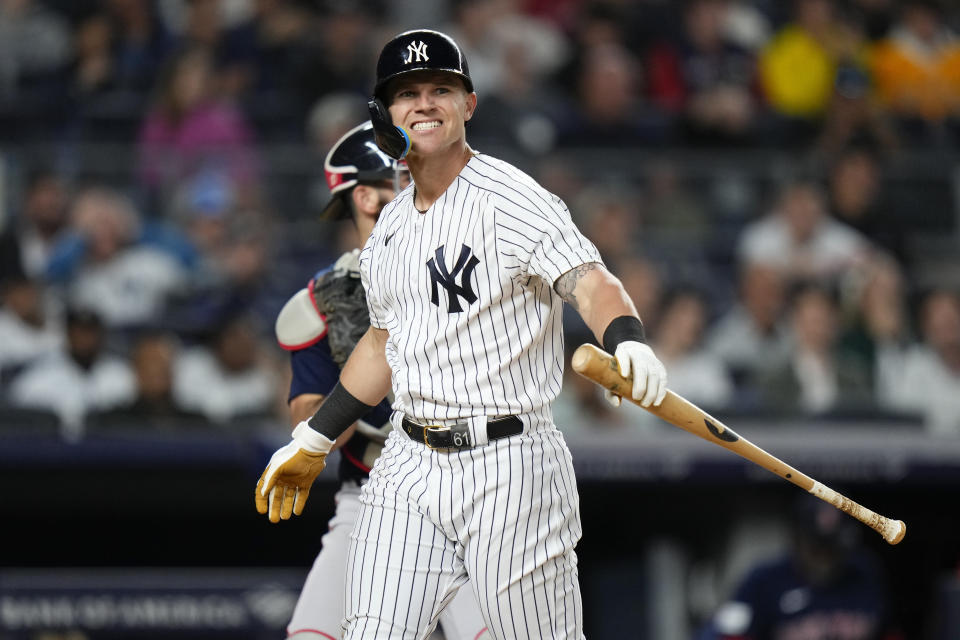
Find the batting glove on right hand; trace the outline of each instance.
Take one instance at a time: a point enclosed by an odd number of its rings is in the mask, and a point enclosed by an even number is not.
[[[292,441],[275,452],[258,482],[255,493],[255,502],[258,513],[269,514],[269,520],[274,523],[288,519],[293,515],[300,515],[306,503],[312,484],[325,467],[325,458],[333,446],[334,442],[310,427],[304,420],[294,428]]]
[[[620,374],[625,378],[630,379],[632,371],[633,383],[631,394],[632,398],[638,401],[642,407],[659,406],[666,395],[667,374],[664,366],[648,345],[640,342],[627,340],[617,345],[615,354]],[[621,403],[621,397],[605,389],[604,396],[612,405],[619,407]]]

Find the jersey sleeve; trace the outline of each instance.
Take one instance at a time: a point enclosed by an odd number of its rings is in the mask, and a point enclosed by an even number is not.
[[[359,267],[362,285],[365,291],[371,326],[378,329],[384,329],[386,325],[386,316],[382,301],[380,288],[376,286],[371,270],[375,268],[375,254],[376,240],[379,236],[375,231],[367,241],[359,256]]]
[[[288,401],[298,396],[306,393],[313,394],[328,395],[339,379],[339,370],[332,356],[327,338],[323,338],[318,342],[308,347],[291,352],[291,368],[292,376]]]
[[[591,262],[602,262],[599,252],[593,243],[583,235],[572,220],[569,210],[563,201],[555,195],[543,192],[542,197],[529,199],[523,202],[501,201],[497,207],[497,223],[498,251],[508,268],[516,269],[519,276],[538,276],[552,286],[561,275],[580,265]]]
[[[782,591],[783,568],[778,565],[756,567],[750,571],[736,588],[731,599],[719,607],[713,621],[719,640],[752,640],[769,636],[772,619],[775,615],[776,599]]]

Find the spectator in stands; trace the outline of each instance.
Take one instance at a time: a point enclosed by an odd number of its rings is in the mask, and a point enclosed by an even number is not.
[[[817,415],[868,411],[875,407],[869,378],[858,360],[851,357],[840,349],[838,340],[841,329],[838,302],[834,293],[821,284],[813,283],[796,284],[789,301],[789,318],[793,346],[789,360],[780,367],[761,376],[758,381],[762,407],[770,411],[802,415]]]
[[[649,175],[646,192],[645,234],[650,235],[649,244],[661,246],[670,253],[688,252],[690,259],[696,259],[697,255],[702,256],[711,239],[713,231],[713,221],[694,190],[685,183],[684,176],[677,163],[667,160],[661,160],[652,164]]]
[[[584,189],[578,196],[578,200],[570,206],[582,216],[586,233],[595,243],[601,255],[606,262],[615,262],[636,254],[639,245],[642,222],[642,198],[638,191],[620,183],[612,181],[605,184],[598,183]]]
[[[896,19],[896,14],[900,3],[896,0],[853,0],[849,5],[849,9],[858,23],[862,25],[865,34],[870,43],[874,43],[881,40],[888,35],[889,31]]]
[[[131,0],[107,0],[99,5],[96,10],[79,24],[75,32],[76,50],[72,81],[82,100],[88,100],[96,96],[107,97],[119,107],[140,109],[164,62],[174,46],[174,39],[153,4]]]
[[[366,101],[363,96],[357,93],[342,91],[325,95],[314,103],[311,108],[306,123],[306,135],[308,144],[318,155],[322,159],[338,140],[354,126],[357,119],[357,113],[363,113],[366,108]],[[325,190],[329,188],[324,185]]]
[[[309,59],[312,41],[326,26],[311,4],[274,0],[259,0],[251,3],[249,15],[238,23],[227,27],[217,42],[216,51],[218,74],[225,94],[238,102],[250,118],[258,133],[258,139],[286,141],[299,139],[302,133],[301,125],[310,105],[301,92],[298,68],[305,56]]]
[[[377,33],[376,13],[363,2],[344,2],[337,0],[326,0],[314,4],[320,6],[321,13],[316,20],[308,23],[303,44],[297,51],[297,60],[293,69],[294,79],[290,90],[296,92],[299,100],[305,105],[311,105],[328,93],[342,91],[354,92],[367,97],[374,82],[372,58],[379,49],[379,37]]]
[[[643,79],[641,64],[635,55],[623,45],[607,42],[591,46],[583,52],[577,68],[575,94],[558,124],[558,145],[569,147],[615,147],[661,142],[669,136],[669,119],[645,100],[642,87]]]
[[[0,280],[8,276],[26,276],[32,278],[40,278],[44,276],[54,247],[60,239],[68,223],[67,209],[70,197],[68,189],[62,178],[55,172],[46,168],[37,168],[30,171],[26,177],[23,196],[19,207],[14,207],[14,216],[0,234]]]
[[[711,326],[706,341],[708,350],[722,361],[733,379],[739,392],[738,401],[747,407],[754,406],[758,400],[753,392],[757,379],[764,374],[781,367],[788,361],[791,348],[789,329],[784,323],[785,287],[783,275],[774,267],[760,263],[747,263],[742,265],[738,278],[737,299]]]
[[[872,250],[871,243],[861,234],[847,225],[832,218],[828,213],[826,195],[817,183],[809,179],[800,178],[789,182],[780,190],[774,210],[744,227],[738,242],[737,253],[740,264],[760,263],[779,268],[788,282],[800,280],[817,279],[833,284],[852,269],[864,264],[869,260]]]
[[[514,82],[513,88],[536,93],[544,78],[558,71],[568,60],[570,45],[563,33],[550,22],[524,12],[518,0],[459,0],[453,3],[453,22],[440,30],[451,35],[461,46],[470,65],[471,77],[475,85],[482,88],[479,97],[481,108],[490,96],[508,97],[506,85],[515,65],[523,67],[528,86],[523,88]]]
[[[575,222],[579,225],[585,225],[585,217],[577,204],[582,201],[581,195],[592,181],[585,176],[581,166],[576,162],[575,157],[551,154],[538,158],[535,169],[536,179],[549,191],[557,195],[570,206],[571,214]]]
[[[277,309],[264,308],[265,301],[275,294],[267,280],[273,275],[283,276],[281,256],[270,256],[274,228],[268,215],[260,209],[242,207],[230,181],[221,174],[211,173],[196,176],[182,185],[173,199],[172,216],[184,230],[199,256],[189,290],[185,290],[170,304],[167,322],[183,335],[208,331],[228,315],[251,311],[263,317],[275,316]]]
[[[188,285],[187,273],[177,255],[143,240],[138,214],[130,200],[114,190],[103,187],[91,187],[76,196],[70,212],[71,232],[60,243],[47,269],[48,279],[63,288],[70,302],[96,311],[105,324],[112,329],[135,329],[155,320],[165,307],[170,296]]]
[[[6,382],[17,372],[30,363],[42,357],[60,350],[64,342],[64,329],[60,320],[52,310],[48,300],[44,299],[42,287],[38,281],[22,276],[12,276],[0,280],[0,382]]]
[[[0,0],[0,105],[7,108],[14,107],[19,122],[37,122],[38,126],[29,129],[48,136],[50,132],[43,129],[52,123],[43,117],[60,118],[64,92],[63,76],[70,59],[71,35],[68,23],[39,0]],[[24,134],[11,126],[10,135]]]
[[[475,86],[483,88],[483,93],[496,92],[499,88],[508,63],[502,44],[496,36],[495,30],[497,23],[501,18],[499,0],[460,0],[452,4],[452,23],[440,27],[441,31],[450,35],[462,48],[465,58],[469,61],[471,76]]]
[[[67,310],[65,318],[67,340],[65,349],[31,364],[13,379],[9,388],[8,401],[15,406],[55,411],[61,421],[63,437],[74,440],[84,435],[84,421],[88,413],[95,410],[105,410],[129,402],[135,395],[135,379],[128,362],[123,358],[109,353],[105,348],[106,328],[96,312],[72,306]]]
[[[862,66],[859,59],[863,42],[849,22],[842,19],[834,0],[793,0],[793,11],[790,20],[777,31],[760,53],[760,75],[762,89],[769,107],[781,117],[782,141],[788,143],[805,143],[813,138],[821,124],[835,90],[839,68],[854,72]]]
[[[840,339],[841,349],[858,358],[862,366],[869,374],[877,407],[890,409],[888,396],[893,389],[901,385],[905,352],[914,342],[907,310],[905,274],[899,264],[891,257],[886,256],[874,261],[871,269],[862,274],[863,280],[850,287],[847,313],[846,328]]]
[[[947,436],[960,436],[960,295],[949,289],[935,289],[922,296],[918,316],[919,331],[923,342],[909,348],[899,368],[887,378],[885,388],[879,396],[885,399],[885,406],[897,410],[912,412],[922,415],[930,433]]]
[[[705,297],[697,288],[685,285],[675,285],[665,292],[662,299],[652,345],[670,372],[669,389],[709,411],[716,411],[728,408],[733,399],[734,384],[722,361],[704,348],[704,332],[710,319]],[[623,402],[618,412],[622,412],[628,425],[641,425],[647,429],[655,429],[662,425],[660,419],[634,403]]]
[[[670,388],[698,405],[715,409],[725,409],[732,400],[734,387],[733,382],[722,361],[704,347],[705,330],[711,319],[705,296],[697,288],[688,286],[677,286],[667,292],[660,304],[660,313],[656,332],[653,337],[654,347],[670,373]]]
[[[872,82],[866,56],[869,45],[863,30],[864,26],[857,22],[845,20],[842,24],[848,35],[849,44],[846,49],[846,58],[842,58],[837,68],[834,85],[817,134],[811,142],[812,151],[828,159],[837,156],[849,145],[869,145],[886,155],[893,155],[902,144],[894,119],[873,97],[871,88]]]
[[[669,285],[660,265],[650,259],[634,253],[634,254],[621,257],[608,265],[620,274],[621,283],[636,307],[639,315],[643,320],[645,326],[652,331],[656,331],[661,311],[661,303],[664,298],[665,288]]]
[[[875,557],[862,546],[856,522],[833,506],[817,498],[804,494],[794,504],[790,519],[790,548],[779,556],[761,561],[748,571],[728,601],[719,608],[703,632],[697,636],[698,640],[772,640],[780,638],[803,638],[807,640],[876,640],[891,632],[887,579]]]
[[[770,39],[773,31],[772,22],[772,16],[769,7],[762,7],[751,0],[728,0],[724,23],[724,30],[725,38],[743,48],[756,54],[765,46]]]
[[[892,27],[888,37],[878,43],[871,53],[871,65],[877,97],[883,106],[896,116],[902,125],[902,132],[914,143],[943,141],[944,126],[956,126],[960,120],[960,39],[944,21],[940,3],[933,0],[908,0],[901,3],[897,21]],[[950,141],[957,142],[953,136]]]
[[[274,414],[281,393],[276,364],[266,351],[248,316],[239,315],[227,319],[215,330],[207,344],[199,344],[189,348],[178,358],[174,366],[173,394],[176,401],[189,410],[199,412],[215,423],[226,424],[238,418],[256,416],[264,417]]]
[[[248,3],[225,3],[220,0],[173,0],[158,7],[163,13],[165,20],[176,34],[178,47],[186,48],[197,47],[213,52],[221,42],[226,29],[238,19],[238,6],[240,15],[249,10]],[[229,5],[234,5],[233,11]]]
[[[827,180],[828,206],[831,213],[841,222],[859,232],[875,245],[889,253],[897,260],[902,261],[906,258],[906,238],[908,231],[889,201],[886,191],[885,175],[877,154],[867,147],[854,146],[844,149],[830,166]]]
[[[569,56],[569,43],[553,28],[539,20],[520,14],[514,6],[514,1],[496,0],[485,4],[509,5],[509,18],[498,18],[491,26],[493,37],[498,44],[493,48],[501,62],[499,76],[495,86],[483,90],[478,109],[470,122],[471,137],[482,145],[505,146],[535,156],[542,156],[554,148],[557,141],[557,122],[563,117],[560,107],[567,99],[546,81]],[[467,52],[468,59],[473,60]]]
[[[146,190],[147,201],[154,204],[155,210],[164,211],[169,204],[167,199],[184,181],[204,171],[222,172],[228,177],[242,202],[256,203],[260,196],[258,156],[254,132],[243,114],[230,102],[219,99],[212,91],[213,63],[209,51],[199,48],[187,48],[173,56],[158,79],[152,104],[141,126],[138,139],[140,185]]]
[[[179,341],[173,333],[160,330],[150,330],[138,336],[132,346],[130,359],[136,381],[136,395],[128,402],[111,410],[94,412],[86,418],[88,432],[104,428],[117,428],[140,432],[153,429],[166,430],[193,428],[209,423],[201,413],[185,410],[173,396],[173,366],[179,350]]]
[[[646,63],[648,77],[647,90],[656,104],[679,117],[681,142],[688,145],[739,144],[756,141],[754,136],[758,129],[760,101],[755,55],[726,38],[725,26],[730,6],[726,0],[693,0],[684,4],[682,33],[679,38],[664,38],[650,49]]]
[[[577,92],[578,74],[583,65],[584,56],[595,47],[609,45],[630,48],[627,42],[628,38],[625,32],[630,26],[629,8],[615,3],[599,2],[585,2],[574,0],[578,7],[568,6],[570,17],[558,18],[563,22],[569,22],[563,27],[568,36],[572,48],[570,57],[552,77],[551,81],[567,96],[571,96]],[[534,15],[542,15],[543,12],[534,10]],[[552,21],[557,22],[558,16],[553,16]]]

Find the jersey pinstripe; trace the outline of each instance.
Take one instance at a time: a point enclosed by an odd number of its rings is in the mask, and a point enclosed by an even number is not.
[[[558,276],[582,264],[602,261],[595,246],[575,227],[565,204],[511,164],[477,153],[426,214],[415,210],[413,186],[406,188],[383,212],[361,254],[360,263],[373,325],[390,333],[385,355],[393,371],[394,409],[423,420],[444,420],[479,415],[533,414],[550,423],[549,404],[560,393],[563,367],[562,302],[552,287]]]

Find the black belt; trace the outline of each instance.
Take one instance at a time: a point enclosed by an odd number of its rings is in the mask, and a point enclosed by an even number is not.
[[[431,449],[454,448],[462,449],[474,446],[470,433],[468,423],[462,422],[449,425],[421,425],[405,417],[402,420],[402,428],[412,439],[422,443]],[[513,415],[500,418],[487,420],[486,425],[487,436],[490,441],[523,433],[523,422],[518,416]]]

